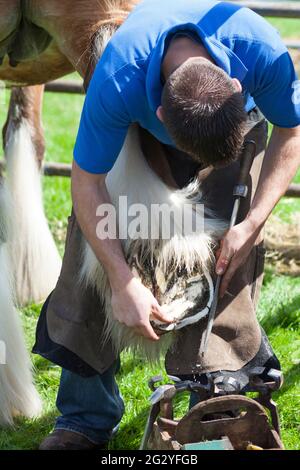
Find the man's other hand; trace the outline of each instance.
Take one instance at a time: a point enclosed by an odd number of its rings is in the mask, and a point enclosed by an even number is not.
[[[239,267],[244,263],[245,263],[253,247],[262,227],[254,226],[252,222],[248,219],[235,226],[228,231],[221,243],[221,247],[217,254],[216,274],[223,276],[220,288],[219,297],[223,297],[234,274]]]
[[[119,289],[112,289],[112,298],[111,302],[114,318],[122,324],[134,329],[136,333],[149,339],[155,341],[159,340],[159,336],[154,331],[150,323],[150,315],[160,321],[168,324],[172,323],[173,319],[171,319],[164,313],[162,311],[160,306],[150,290],[145,287],[138,279],[132,278],[127,284]]]

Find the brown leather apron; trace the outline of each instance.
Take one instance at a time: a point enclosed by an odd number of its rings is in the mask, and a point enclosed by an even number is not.
[[[211,337],[209,341],[207,354],[204,359],[200,358],[199,351],[202,332],[206,325],[206,320],[181,330],[178,335],[177,340],[166,356],[166,369],[169,374],[190,374],[223,370],[238,370],[255,356],[259,349],[261,341],[261,332],[256,317],[255,311],[262,280],[264,263],[264,249],[260,236],[247,261],[236,273],[228,289],[229,293],[220,301]],[[61,274],[56,287],[43,309],[43,314],[46,318],[47,334],[52,342],[65,348],[97,372],[102,373],[108,369],[116,359],[111,343],[103,341],[104,314],[96,292],[91,288],[85,288],[78,283],[82,235],[74,214],[71,214],[68,226],[65,252]],[[218,212],[220,216],[230,218],[233,203],[232,192],[237,179],[239,164],[236,162],[227,168],[213,171],[208,174],[205,169],[200,174],[204,195],[212,208]],[[258,111],[254,110],[248,116],[254,127],[245,138],[256,140],[257,152],[249,180],[250,190],[248,199],[243,201],[241,212],[244,216],[249,209],[257,184],[267,139],[267,123]],[[167,153],[174,179],[182,177],[183,165],[187,160],[186,155],[184,162],[182,152],[159,145]],[[34,351],[41,354],[39,346]],[[187,168],[186,178],[191,177]],[[39,330],[36,337],[39,344]],[[44,353],[45,357],[52,357]]]

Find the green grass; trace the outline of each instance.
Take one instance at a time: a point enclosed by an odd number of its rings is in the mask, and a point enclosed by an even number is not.
[[[298,217],[300,217],[300,198],[282,198],[273,211],[274,215],[278,216],[284,221],[288,223],[292,221],[292,220],[298,212]],[[300,168],[294,178],[294,183],[300,183]],[[269,124],[269,138],[273,128],[271,124]],[[300,19],[299,22],[300,24]]]
[[[300,418],[300,388],[300,357],[299,353],[300,339],[299,323],[300,311],[300,283],[298,279],[293,279],[286,276],[275,276],[268,272],[262,291],[258,314],[274,349],[280,360],[284,371],[285,382],[281,391],[273,395],[279,407],[282,429],[282,436],[287,449],[300,449],[299,440]],[[119,433],[111,445],[111,449],[136,449],[140,443],[149,407],[148,398],[150,393],[147,384],[148,378],[163,371],[163,365],[154,367],[149,366],[140,358],[135,358],[127,353],[122,355],[122,366],[117,378],[121,392],[125,400],[126,410]],[[35,449],[43,437],[51,431],[56,414],[55,405],[56,392],[59,383],[60,369],[38,356],[33,356],[33,360],[37,373],[37,384],[44,403],[44,412],[42,417],[35,421],[19,419],[14,430],[0,430],[0,449]],[[34,341],[35,324],[40,310],[39,306],[32,306],[22,310],[22,316],[26,332],[28,347],[32,345]],[[187,397],[178,407],[182,414],[186,408]]]
[[[284,38],[298,38],[299,40],[299,24],[300,20],[298,19],[287,19],[283,20],[279,18],[267,18],[268,21],[279,31],[280,35]]]
[[[77,131],[80,113],[83,105],[84,97],[76,95],[45,93],[43,112],[43,119],[45,130],[45,136],[47,144],[46,149],[46,160],[54,162],[71,163],[74,143]],[[64,238],[67,222],[67,218],[71,211],[70,190],[70,179],[62,177],[53,178],[51,177],[44,177],[43,184],[46,215],[49,221],[50,227],[55,236],[55,239],[58,244],[61,254],[63,254],[64,242]]]
[[[299,439],[300,423],[300,280],[296,278],[291,278],[287,276],[276,276],[270,271],[266,273],[258,310],[258,317],[262,325],[269,337],[271,343],[282,365],[285,380],[282,389],[273,396],[278,405],[281,420],[283,441],[289,449],[300,449]]]
[[[300,449],[300,441],[299,437],[300,421],[299,363],[300,329],[299,323],[300,311],[300,279],[274,275],[272,268],[268,266],[260,299],[258,315],[270,339],[272,345],[281,362],[285,377],[285,382],[280,392],[276,393],[275,398],[278,404],[281,420],[283,441],[287,449]],[[126,405],[126,410],[119,433],[110,446],[114,449],[136,449],[139,445],[149,409],[147,379],[163,371],[163,363],[155,367],[149,366],[141,359],[128,354],[122,354],[122,367],[117,379]],[[38,356],[32,356],[36,372],[36,382],[44,404],[43,416],[36,420],[17,419],[14,429],[0,430],[0,449],[35,449],[52,428],[57,413],[55,402],[60,373],[60,369]],[[70,163],[83,100],[82,96],[46,94],[43,114],[47,145],[46,160]],[[70,180],[63,178],[44,177],[43,182],[44,196],[46,212],[50,225],[61,253],[63,253],[66,223],[71,208],[70,193]],[[34,342],[35,328],[41,305],[34,305],[23,309],[21,314],[26,334],[28,348],[31,349]],[[292,199],[284,199],[278,205],[274,212],[285,220],[300,214],[300,202]],[[283,32],[285,37],[299,35],[299,22],[293,21],[271,20]],[[187,404],[187,397],[178,404],[178,413],[183,413]],[[0,110],[0,127],[5,119],[6,112],[5,107]],[[294,181],[300,182],[300,172]]]

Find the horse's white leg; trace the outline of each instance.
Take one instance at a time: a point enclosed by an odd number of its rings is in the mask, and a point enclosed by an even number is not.
[[[41,410],[41,402],[32,380],[31,367],[29,355],[27,351],[22,331],[21,321],[19,315],[14,306],[12,292],[13,286],[8,249],[7,232],[7,211],[10,210],[10,197],[1,181],[0,184],[0,425],[12,425],[15,414],[19,414],[29,417],[37,416]]]
[[[61,266],[61,261],[44,213],[42,198],[40,164],[43,157],[44,145],[40,116],[43,88],[42,86],[22,88],[14,88],[12,92],[8,120],[4,129],[5,154],[7,165],[6,191],[11,197],[10,225],[8,237],[9,241],[9,252],[15,283],[15,297],[18,305],[42,301],[51,291],[55,287]]]
[[[186,312],[194,310],[194,319],[200,320],[208,311],[212,301],[213,286],[208,272],[212,265],[213,255],[212,248],[215,242],[226,229],[226,224],[215,217],[205,224],[206,232],[200,230],[196,233],[186,233],[183,237],[180,224],[174,223],[174,234],[168,239],[151,239],[150,234],[169,233],[163,228],[168,221],[167,217],[160,218],[159,214],[151,211],[151,207],[159,205],[170,208],[174,222],[182,219],[183,209],[199,222],[198,227],[204,222],[202,211],[195,208],[196,203],[201,203],[200,185],[196,180],[181,190],[175,190],[165,184],[149,166],[144,156],[136,126],[132,126],[128,133],[125,143],[116,163],[106,179],[107,188],[117,211],[122,210],[119,206],[119,197],[126,194],[128,209],[138,201],[151,215],[148,228],[153,229],[145,239],[140,239],[132,232],[123,243],[124,252],[131,265],[136,255],[138,263],[134,267],[136,274],[152,288],[154,280],[162,301],[162,309],[178,320],[185,317]],[[105,273],[90,247],[85,242],[83,252],[83,262],[80,275],[81,280],[97,289],[100,297],[104,301],[106,318],[106,337],[111,339],[116,352],[128,347],[143,351],[149,360],[156,360],[161,352],[165,352],[174,340],[171,334],[162,336],[159,342],[153,342],[135,334],[133,330],[121,324],[114,319],[111,307],[111,293]],[[156,266],[152,271],[152,275],[147,274],[146,264],[155,256]],[[172,274],[177,276],[169,289],[167,289],[167,281]],[[204,307],[199,301],[200,296],[208,300]],[[185,271],[186,275],[175,275],[178,270]],[[191,317],[185,319],[185,324],[190,324]],[[188,278],[190,284],[184,284]],[[203,278],[198,274],[203,274]]]

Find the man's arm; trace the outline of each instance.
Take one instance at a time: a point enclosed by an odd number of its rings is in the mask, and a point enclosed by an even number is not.
[[[233,275],[240,265],[244,263],[250,252],[262,228],[278,201],[285,193],[290,183],[295,175],[300,164],[300,126],[293,128],[281,128],[274,126],[272,134],[263,163],[257,189],[249,212],[245,220],[231,229],[227,234],[222,242],[222,248],[218,260],[216,268],[216,272],[220,274],[224,273],[220,291],[220,297],[224,295],[226,290]]]
[[[287,190],[299,167],[300,163],[300,126],[293,128],[281,128],[274,126],[273,130],[262,167],[259,183],[248,217],[256,226],[263,225],[277,203]]]
[[[135,329],[137,333],[152,340],[158,340],[159,338],[152,329],[149,318],[150,313],[159,320],[170,324],[170,320],[161,311],[158,303],[152,294],[139,280],[135,278],[126,262],[119,238],[101,240],[97,238],[96,229],[99,219],[96,215],[97,208],[102,204],[112,204],[105,183],[105,175],[101,174],[91,174],[81,169],[74,160],[72,171],[72,193],[73,205],[76,217],[85,237],[88,241],[98,259],[103,266],[107,274],[110,284],[112,292],[112,307],[115,318],[120,322]]]

